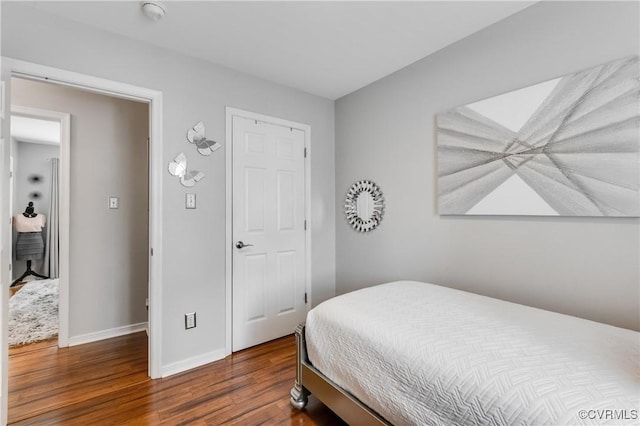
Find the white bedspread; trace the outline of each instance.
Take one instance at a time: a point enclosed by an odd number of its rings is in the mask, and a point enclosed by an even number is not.
[[[309,312],[306,324],[308,356],[315,367],[395,425],[422,425],[639,424],[638,413],[640,406],[640,333],[585,320],[424,283],[403,281],[363,289],[328,300]]]

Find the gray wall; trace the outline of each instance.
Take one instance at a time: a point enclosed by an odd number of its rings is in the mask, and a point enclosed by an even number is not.
[[[448,109],[638,53],[640,40],[638,3],[570,2],[542,2],[442,50],[369,86],[338,100],[336,104],[336,257],[337,292],[342,293],[389,280],[417,279],[638,330],[639,325],[639,220],[634,219],[518,217],[442,217],[437,215],[435,115]],[[386,215],[379,228],[366,236],[354,232],[345,223],[342,205],[348,186],[362,177],[372,179],[381,186],[387,201]]]
[[[148,263],[147,259],[148,239],[148,164],[147,160],[148,108],[146,104],[96,94],[63,86],[13,78],[11,100],[14,105],[71,113],[71,164],[70,225],[69,338],[148,321],[145,301],[148,291]],[[19,178],[26,173],[23,166],[31,154],[19,149],[20,167]],[[108,196],[119,196],[119,209],[108,209]]]
[[[57,145],[17,142],[15,147],[14,166],[14,202],[12,215],[22,214],[30,201],[34,202],[35,213],[47,215],[49,206],[51,176],[51,168],[49,158],[59,158],[59,146]],[[15,260],[15,246],[17,234],[14,230],[12,237],[13,251],[12,273],[15,280],[26,271],[26,261]],[[42,274],[43,259],[32,261],[32,270]],[[44,179],[37,183],[30,182],[28,177],[35,174],[39,175]],[[36,191],[43,197],[37,199],[30,198],[30,194]],[[46,242],[46,227],[41,235]]]
[[[163,167],[181,151],[188,153],[190,167],[205,172],[206,176],[195,188],[198,199],[198,210],[184,210],[184,197],[187,190],[173,177],[166,173],[163,179],[163,242],[164,246],[163,285],[162,362],[163,366],[222,349],[225,344],[225,107],[230,106],[308,124],[311,128],[312,293],[314,305],[335,294],[335,257],[334,102],[261,80],[203,61],[99,31],[40,12],[23,3],[2,2],[2,55],[151,88],[163,92],[163,134],[164,140]],[[223,143],[223,148],[209,157],[198,156],[185,139],[185,132],[200,120],[206,125],[208,137]],[[184,312],[198,312],[198,327],[193,330],[184,330]]]

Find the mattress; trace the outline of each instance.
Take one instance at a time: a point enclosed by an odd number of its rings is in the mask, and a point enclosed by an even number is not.
[[[640,333],[599,323],[420,282],[402,281],[367,288],[333,298],[312,309],[307,316],[305,335],[309,360],[319,371],[395,425],[424,425],[637,424],[640,405]]]

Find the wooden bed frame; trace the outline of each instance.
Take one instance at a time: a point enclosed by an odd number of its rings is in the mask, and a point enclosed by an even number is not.
[[[361,425],[389,425],[391,424],[352,395],[330,380],[312,365],[307,356],[305,333],[305,323],[300,323],[295,330],[296,346],[296,378],[295,383],[290,393],[290,402],[294,408],[301,410],[306,406],[309,394],[313,394],[347,423],[354,426]]]

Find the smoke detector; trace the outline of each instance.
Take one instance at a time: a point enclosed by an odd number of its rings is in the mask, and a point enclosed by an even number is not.
[[[152,0],[141,1],[141,8],[144,14],[150,19],[154,21],[161,20],[164,16],[167,10],[167,6],[163,2]]]

